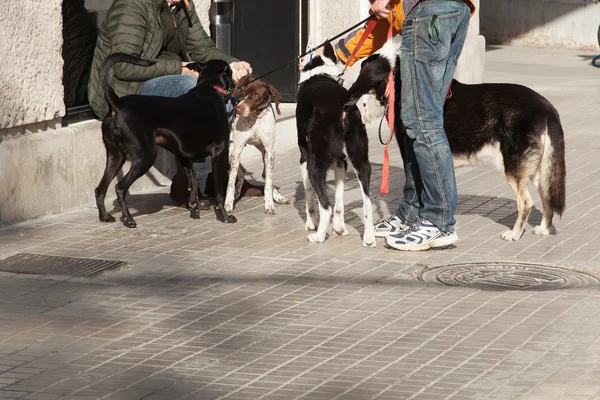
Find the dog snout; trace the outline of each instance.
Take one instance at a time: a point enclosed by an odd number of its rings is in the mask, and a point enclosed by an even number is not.
[[[236,113],[241,116],[245,117],[249,116],[250,112],[250,107],[244,102],[240,102],[235,108]]]

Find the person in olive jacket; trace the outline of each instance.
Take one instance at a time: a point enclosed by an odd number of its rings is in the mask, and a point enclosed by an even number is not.
[[[123,63],[114,66],[114,75],[109,83],[119,97],[131,94],[156,94],[148,92],[153,83],[154,78],[166,84],[164,77],[169,76],[168,83],[179,84],[190,82],[195,87],[197,72],[184,68],[188,62],[197,61],[204,62],[211,59],[221,59],[230,63],[234,72],[234,81],[251,72],[251,68],[249,64],[221,52],[206,33],[191,2],[188,10],[191,22],[185,16],[183,0],[115,0],[109,9],[98,36],[92,65],[91,76],[88,87],[88,95],[91,107],[97,116],[102,118],[106,115],[108,108],[100,82],[99,72],[103,61],[111,53],[122,52],[157,61],[154,65],[146,67]],[[166,88],[171,85],[163,84]]]
[[[104,118],[109,109],[103,92],[99,74],[102,63],[109,54],[122,52],[157,62],[151,66],[141,66],[125,63],[115,64],[109,83],[119,97],[135,94],[176,97],[185,93],[196,85],[197,72],[186,68],[188,62],[204,62],[211,59],[221,59],[230,63],[235,81],[252,72],[250,64],[222,53],[207,34],[201,24],[192,2],[187,6],[183,0],[115,0],[108,11],[97,38],[88,87],[88,98],[92,109],[98,117]],[[171,189],[171,197],[180,204],[187,201],[187,179],[181,185],[181,196],[173,193],[176,179],[182,171],[178,171]],[[228,110],[233,117],[233,107],[228,103]],[[203,201],[202,208],[209,207],[208,201]]]

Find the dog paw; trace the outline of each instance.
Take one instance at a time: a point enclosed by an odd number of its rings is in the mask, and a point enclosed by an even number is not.
[[[200,219],[200,214],[198,209],[195,209],[190,211],[190,218],[195,219]]]
[[[512,230],[508,230],[510,231],[505,231],[501,236],[502,239],[508,241],[515,241],[519,240],[523,233],[523,232],[517,235],[514,234]]]
[[[349,234],[349,233],[345,226],[343,225],[339,227],[333,227],[333,233],[334,235],[343,236],[348,236]]]
[[[310,231],[316,231],[318,226],[316,225],[315,225],[313,221],[309,219],[309,220],[306,221],[305,226],[305,230]]]
[[[124,216],[121,216],[120,220],[124,225],[125,226],[129,228],[136,228],[137,226],[136,222],[132,219],[130,219]]]
[[[233,208],[233,203],[228,203],[226,202],[224,206],[225,211],[228,212],[228,213],[233,211],[234,207]]]
[[[308,241],[314,243],[323,243],[325,240],[325,236],[320,236],[319,234],[315,233],[308,235],[307,238]]]
[[[288,198],[275,198],[274,201],[279,204],[283,205],[287,205],[291,204],[290,200],[286,199]]]
[[[269,215],[276,215],[276,211],[275,208],[265,208],[265,213]]]
[[[371,242],[363,239],[363,247],[374,248],[376,248],[376,241],[374,237]]]
[[[547,228],[540,226],[535,226],[532,232],[537,235],[549,235],[551,230]]]
[[[99,217],[100,222],[109,223],[115,222],[116,220],[112,215],[108,215],[107,213],[107,215]]]
[[[376,240],[375,235],[373,231],[365,232],[363,236],[363,246],[366,247],[375,248],[376,246]]]

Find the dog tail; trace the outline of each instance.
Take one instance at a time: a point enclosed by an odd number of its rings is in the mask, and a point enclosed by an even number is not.
[[[110,110],[116,111],[118,107],[119,99],[114,90],[109,86],[110,71],[113,65],[117,63],[124,62],[140,66],[149,66],[155,64],[156,61],[152,61],[139,58],[139,57],[123,53],[113,53],[106,57],[101,67],[100,74],[101,84]]]
[[[540,167],[540,189],[553,212],[561,217],[566,207],[566,179],[565,148],[564,133],[557,110],[553,109],[547,120],[547,129],[549,140],[546,141]]]

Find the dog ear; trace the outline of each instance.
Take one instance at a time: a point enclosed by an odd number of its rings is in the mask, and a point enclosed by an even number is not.
[[[240,78],[235,84],[235,88],[233,91],[232,96],[235,97],[240,97],[243,93],[244,86],[254,78],[254,76],[250,74],[249,74]]]
[[[235,87],[236,85],[233,79],[233,72],[231,68],[228,64],[226,64],[218,71],[220,78],[219,78],[227,91]]]
[[[375,54],[368,57],[364,60],[361,63],[361,67],[360,69],[361,71],[366,67],[372,62],[376,59],[379,58],[379,55]]]
[[[281,115],[280,108],[279,110],[279,105],[282,100],[282,97],[275,87],[270,84],[268,84],[268,88],[275,102],[276,108],[278,115]]]
[[[334,49],[330,42],[327,39],[324,44],[323,56],[331,60],[335,63],[337,61],[337,57],[335,53]]]
[[[240,78],[237,83],[237,87],[240,88],[244,86],[249,82],[254,79],[254,76],[251,74],[247,74]]]
[[[188,69],[193,70],[201,74],[201,73],[205,67],[205,64],[201,62],[191,62],[187,64],[184,66]]]

